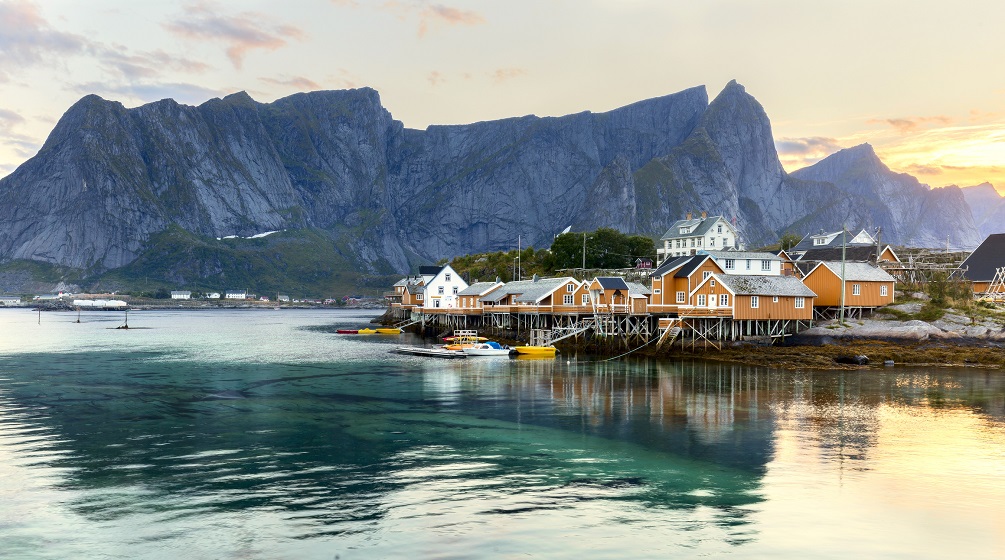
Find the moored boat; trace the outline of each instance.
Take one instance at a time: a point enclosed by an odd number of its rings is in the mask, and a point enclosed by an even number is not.
[[[377,334],[402,334],[403,331],[399,328],[377,328],[376,330]]]
[[[336,332],[338,334],[358,334],[358,329],[337,329]]]
[[[462,351],[469,356],[508,356],[510,352],[510,349],[490,340],[489,342],[479,343],[469,347],[463,348]]]
[[[378,331],[374,329],[366,328],[362,329],[358,329],[357,334],[376,334]]]
[[[406,354],[432,357],[447,358],[467,358],[467,356],[463,351],[457,350],[450,350],[440,347],[400,346],[392,350],[392,352]]]
[[[524,356],[549,357],[554,357],[556,354],[556,348],[551,346],[517,346],[512,349],[519,355]]]

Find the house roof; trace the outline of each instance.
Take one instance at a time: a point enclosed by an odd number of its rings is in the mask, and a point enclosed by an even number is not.
[[[687,256],[682,256],[672,260],[668,260],[664,262],[652,272],[649,275],[650,278],[655,278],[660,277],[686,263],[691,259],[691,255]]]
[[[692,259],[683,266],[675,273],[674,277],[680,278],[684,278],[688,277],[709,258],[712,258],[708,255],[695,255],[689,258]]]
[[[833,247],[840,247],[842,244],[842,236],[840,230],[836,232],[823,232],[815,234],[808,234],[797,244],[788,251],[792,252],[804,252],[814,248]],[[846,230],[846,235],[844,238],[846,246],[850,247],[855,246],[875,246],[875,240],[863,229],[858,235]],[[826,244],[818,245],[814,245],[814,237],[820,237],[823,236],[832,237]],[[859,243],[852,241],[857,237],[864,233],[871,241],[864,243]]]
[[[644,296],[652,295],[651,290],[646,286],[642,284],[635,282],[626,282],[630,295],[634,296],[636,294]]]
[[[778,261],[783,260],[779,256],[769,252],[747,251],[731,251],[705,250],[700,253],[708,254],[716,260],[729,259],[734,259],[739,260],[744,259],[769,260]]]
[[[844,262],[845,274],[845,281],[869,281],[892,282],[896,280],[889,273],[877,267],[867,263],[855,262]],[[839,278],[841,278],[842,262],[826,261],[821,263],[817,266],[825,266]],[[817,267],[810,271],[812,273]]]
[[[971,281],[993,281],[997,268],[1005,266],[1005,233],[990,234],[960,266],[964,277]]]
[[[503,285],[498,282],[475,282],[457,294],[461,296],[472,296],[474,295],[481,296],[487,293],[496,287]]]
[[[840,246],[835,247],[820,247],[807,250],[800,258],[800,260],[807,261],[840,261],[842,257],[842,250]],[[857,261],[864,262],[876,260],[876,248],[872,245],[860,245],[858,246],[847,246],[844,250],[846,261]]]
[[[561,278],[542,278],[535,280],[529,281],[530,285],[524,288],[523,291],[514,301],[518,303],[536,303],[562,286],[571,281],[578,285],[579,283],[570,277],[563,277]]]
[[[596,280],[604,290],[628,290],[629,288],[623,277],[597,277]]]
[[[722,216],[710,216],[703,219],[701,218],[679,220],[673,223],[666,232],[660,239],[665,240],[687,237],[695,237],[703,235],[719,220],[728,225],[728,221]],[[692,231],[684,234],[679,233],[680,227],[687,227]]]
[[[438,274],[444,267],[442,266],[419,266],[419,274],[423,276],[434,276]]]
[[[720,282],[736,295],[781,296],[815,297],[818,296],[798,279],[792,276],[737,275],[724,275],[714,275]]]

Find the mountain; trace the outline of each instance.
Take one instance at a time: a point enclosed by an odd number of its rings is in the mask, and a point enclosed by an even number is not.
[[[1001,196],[992,184],[986,182],[979,185],[961,188],[963,195],[972,212],[974,219],[982,238],[995,233],[1005,233],[1005,197]]]
[[[891,173],[867,146],[843,151],[795,174],[786,174],[778,160],[768,118],[760,104],[734,80],[711,103],[703,86],[600,113],[587,112],[558,117],[527,116],[473,124],[407,129],[382,106],[377,92],[369,88],[296,94],[270,103],[258,103],[242,92],[192,107],[165,100],[131,109],[90,94],[66,111],[37,155],[0,181],[0,261],[29,260],[78,269],[82,277],[158,278],[179,286],[202,282],[252,281],[243,262],[279,261],[286,250],[300,254],[299,267],[320,278],[328,269],[360,275],[401,274],[422,263],[463,254],[512,248],[520,237],[524,245],[549,246],[553,236],[571,224],[578,230],[608,227],[657,237],[685,212],[703,210],[736,218],[751,246],[772,242],[783,232],[882,226],[885,242],[941,246],[947,235],[973,246],[980,240],[959,189],[930,190],[908,176]],[[283,242],[246,243],[237,249],[225,236],[248,236],[280,230]]]
[[[955,248],[975,248],[983,238],[978,231],[962,190],[955,186],[933,189],[908,174],[892,172],[879,158],[869,143],[838,151],[813,165],[794,172],[791,176],[798,179],[828,183],[838,188],[849,201],[846,214],[841,215],[851,230],[881,228],[882,242],[918,247],[944,247],[946,243]]]

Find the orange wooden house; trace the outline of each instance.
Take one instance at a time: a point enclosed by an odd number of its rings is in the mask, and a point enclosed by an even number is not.
[[[814,304],[818,307],[837,307],[841,305],[841,280],[842,266],[844,269],[845,291],[844,304],[845,308],[871,309],[894,303],[895,279],[887,272],[871,264],[859,262],[838,262],[826,261],[818,264],[803,277],[803,283],[818,295]]]
[[[482,305],[481,298],[505,285],[501,282],[475,282],[463,290],[458,293],[458,308],[463,310],[476,312],[482,310]]]
[[[714,274],[701,282],[691,293],[691,305],[680,309],[680,317],[727,317],[739,321],[808,320],[813,319],[813,305],[817,294],[793,276],[741,275]]]
[[[650,298],[649,313],[677,313],[680,306],[690,305],[689,295],[700,282],[714,274],[725,273],[710,255],[682,256],[674,260],[666,262],[655,270],[650,276],[652,293]]]

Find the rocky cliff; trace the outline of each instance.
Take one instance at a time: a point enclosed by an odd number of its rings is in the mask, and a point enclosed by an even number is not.
[[[992,184],[986,182],[979,185],[961,188],[963,195],[973,215],[974,220],[982,238],[997,233],[1005,233],[1005,198],[996,190]]]
[[[151,239],[172,227],[206,239],[278,230],[322,232],[343,261],[370,273],[405,272],[416,263],[473,252],[511,248],[521,235],[524,245],[548,246],[554,234],[571,225],[577,228],[611,227],[657,237],[686,211],[705,210],[737,218],[750,244],[769,243],[786,231],[882,226],[886,242],[926,245],[952,235],[962,245],[980,241],[959,189],[933,191],[906,176],[891,173],[866,147],[846,151],[798,173],[786,175],[777,158],[767,114],[741,85],[731,82],[710,104],[703,86],[602,113],[583,113],[553,118],[526,117],[413,131],[394,120],[373,89],[306,93],[262,105],[242,92],[193,107],[166,100],[132,109],[87,95],[65,113],[38,154],[0,182],[0,260],[29,259],[98,272],[130,264],[148,249]]]

